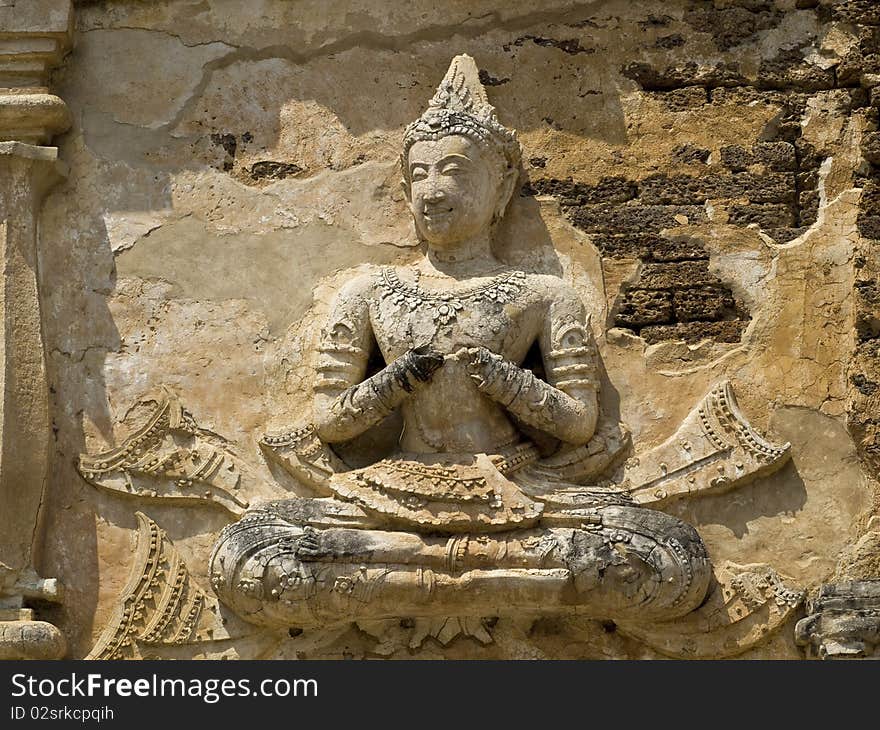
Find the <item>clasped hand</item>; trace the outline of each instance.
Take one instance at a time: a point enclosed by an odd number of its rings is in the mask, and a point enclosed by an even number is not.
[[[447,362],[462,362],[469,376],[481,390],[488,388],[511,368],[519,370],[517,366],[484,347],[462,347],[452,353],[444,355],[429,345],[422,345],[406,352],[395,364],[399,373],[399,380],[404,389],[411,392],[415,384],[411,382],[409,376],[418,383],[429,383],[436,372]]]

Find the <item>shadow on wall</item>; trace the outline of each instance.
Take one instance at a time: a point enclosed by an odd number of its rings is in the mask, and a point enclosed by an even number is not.
[[[766,478],[759,478],[754,482],[730,492],[699,497],[687,503],[681,503],[670,508],[669,512],[698,525],[717,524],[728,528],[739,540],[750,533],[750,524],[762,517],[793,516],[805,507],[807,500],[807,489],[794,461],[789,461],[778,473]]]
[[[90,630],[98,603],[99,566],[96,521],[109,508],[92,488],[84,483],[75,468],[74,456],[86,450],[83,420],[87,418],[109,442],[113,443],[113,426],[103,369],[107,353],[118,350],[122,344],[105,296],[115,288],[116,276],[106,230],[100,216],[77,217],[78,234],[75,240],[61,240],[48,233],[65,230],[62,224],[45,225],[51,221],[69,220],[71,192],[79,183],[74,174],[54,192],[43,208],[40,243],[40,282],[54,448],[43,512],[44,538],[39,563],[43,575],[58,576],[65,586],[65,600],[60,604],[42,607],[42,616],[65,631],[70,656],[82,656],[91,644]],[[72,582],[71,575],[90,576],[90,580]],[[85,273],[84,280],[70,272]],[[131,528],[136,526],[130,513]]]

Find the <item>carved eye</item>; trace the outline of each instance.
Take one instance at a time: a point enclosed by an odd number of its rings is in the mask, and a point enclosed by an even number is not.
[[[420,168],[412,170],[411,175],[411,181],[416,182],[421,181],[427,178],[427,172],[423,169]]]

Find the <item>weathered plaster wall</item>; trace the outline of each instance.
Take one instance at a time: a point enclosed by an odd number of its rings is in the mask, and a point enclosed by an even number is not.
[[[315,324],[347,271],[359,265],[411,261],[417,254],[396,167],[403,127],[421,113],[454,53],[474,55],[502,122],[518,129],[524,152],[522,183],[499,237],[501,256],[565,274],[591,307],[607,374],[605,412],[628,423],[638,452],[662,442],[713,383],[729,377],[750,420],[778,440],[792,442],[793,460],[782,471],[736,492],[699,499],[672,509],[701,530],[715,560],[769,564],[809,588],[832,576],[840,553],[860,537],[876,504],[876,237],[876,114],[880,18],[873,3],[725,0],[710,2],[450,2],[223,2],[219,1],[78,2],[75,48],[55,86],[72,111],[74,127],[57,142],[71,174],[51,195],[42,213],[42,279],[55,435],[55,463],[46,515],[45,573],[63,578],[69,595],[52,619],[66,632],[73,656],[85,656],[108,619],[130,568],[136,509],[142,508],[166,530],[203,586],[207,550],[228,517],[210,508],[148,507],[93,489],[75,472],[76,456],[117,445],[144,416],[138,403],[169,387],[200,421],[253,463],[262,464],[255,440],[269,427],[308,421]],[[492,627],[492,645],[461,637],[444,647],[432,639],[414,654],[420,657],[644,657],[654,652],[594,621],[500,619]],[[225,645],[222,651],[243,656],[409,656],[407,627],[394,624]],[[262,467],[247,488],[251,500],[290,489]],[[798,657],[790,630],[747,656]]]

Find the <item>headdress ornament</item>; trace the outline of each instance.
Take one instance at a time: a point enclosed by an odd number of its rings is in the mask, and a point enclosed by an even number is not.
[[[402,162],[405,170],[409,150],[414,143],[420,141],[436,140],[449,135],[462,135],[479,144],[493,149],[501,155],[510,167],[518,167],[521,153],[515,131],[507,128],[498,121],[494,107],[489,102],[474,59],[466,54],[460,54],[453,59],[445,76],[422,116],[405,129]]]

